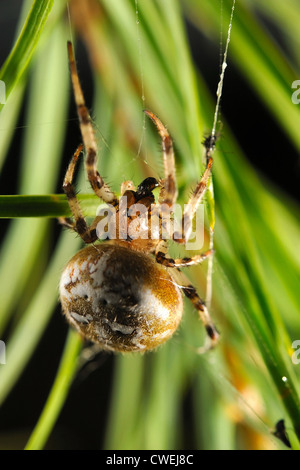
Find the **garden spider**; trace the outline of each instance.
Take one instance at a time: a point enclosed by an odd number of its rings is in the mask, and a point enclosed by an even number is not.
[[[213,346],[217,343],[219,335],[203,302],[180,268],[201,263],[211,252],[196,255],[191,258],[173,259],[167,256],[167,244],[160,234],[164,226],[164,217],[171,209],[177,198],[174,157],[172,140],[167,130],[158,118],[150,111],[144,111],[153,121],[160,135],[162,142],[164,169],[164,179],[159,181],[154,178],[147,178],[135,189],[131,181],[122,182],[121,195],[119,199],[101,177],[96,168],[97,150],[92,123],[86,106],[75,63],[72,44],[68,42],[68,49],[70,70],[82,137],[86,154],[85,165],[89,181],[93,190],[97,196],[115,210],[116,218],[114,227],[117,231],[112,239],[98,244],[94,244],[99,237],[98,225],[104,216],[97,216],[89,227],[83,216],[73,185],[74,170],[83,146],[79,146],[70,163],[65,176],[63,186],[74,220],[67,218],[59,218],[60,223],[76,231],[88,246],[79,251],[69,262],[62,273],[60,284],[60,297],[64,313],[67,319],[81,334],[85,338],[98,344],[105,350],[125,352],[130,351],[144,351],[152,349],[164,342],[175,332],[181,320],[183,309],[182,292],[188,297],[198,312]],[[173,230],[171,237],[176,242],[183,244],[188,239],[194,215],[206,189],[212,166],[211,146],[206,144],[207,154],[207,166],[201,179],[191,196],[188,207],[183,216],[185,230],[181,236]],[[159,235],[152,239],[143,235],[150,232],[139,219],[140,213],[129,212],[137,204],[145,209],[146,219],[154,218],[158,224]],[[138,237],[132,238],[128,233],[129,222],[136,222]],[[119,221],[125,213],[125,235],[121,236]],[[154,203],[153,189],[160,187],[158,202]],[[127,203],[121,207],[121,200]]]

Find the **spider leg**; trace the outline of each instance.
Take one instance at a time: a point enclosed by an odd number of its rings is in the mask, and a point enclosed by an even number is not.
[[[166,204],[170,208],[176,201],[178,192],[177,189],[175,174],[175,161],[172,140],[166,128],[155,114],[148,110],[145,110],[145,112],[151,119],[154,123],[161,137],[162,141],[163,156],[164,166],[164,174],[163,197],[161,201],[160,201],[162,205]]]
[[[96,195],[105,202],[113,205],[117,205],[118,201],[115,195],[97,171],[97,147],[95,139],[94,132],[90,116],[86,106],[84,97],[80,83],[74,56],[72,43],[68,41],[68,48],[69,62],[72,82],[75,100],[76,103],[82,137],[86,151],[86,158],[85,165],[89,181]]]
[[[182,233],[176,232],[176,230],[173,234],[173,240],[178,243],[182,244],[188,241],[191,233],[192,227],[192,223],[194,216],[207,188],[208,182],[211,174],[211,170],[213,162],[210,150],[207,150],[206,154],[207,158],[207,163],[206,168],[199,182],[193,192],[185,208],[182,219],[181,225],[182,229]]]
[[[207,258],[212,255],[213,251],[209,250],[203,253],[192,256],[194,257],[174,258],[174,259],[167,256],[167,243],[163,240],[157,245],[155,253],[156,261],[161,264],[167,267],[172,268],[177,268],[190,266],[200,264]]]
[[[203,300],[200,297],[197,292],[195,287],[190,283],[187,277],[183,274],[181,270],[177,268],[173,275],[186,297],[191,301],[193,305],[196,309],[203,324],[205,328],[210,341],[208,349],[215,347],[219,340],[220,335],[217,329],[212,320]],[[201,348],[201,352],[205,352],[206,348]]]
[[[70,218],[64,217],[58,217],[58,221],[59,223],[67,228],[75,230],[75,224]]]
[[[74,189],[73,183],[74,173],[79,156],[83,148],[83,144],[80,144],[73,156],[69,164],[64,180],[63,185],[63,189],[66,195],[70,208],[75,220],[75,222],[68,218],[60,218],[58,219],[61,224],[76,231],[78,233],[85,243],[91,243],[97,240],[97,235],[95,229],[90,229],[86,223]]]

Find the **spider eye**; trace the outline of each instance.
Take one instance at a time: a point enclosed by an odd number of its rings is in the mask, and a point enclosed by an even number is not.
[[[152,191],[159,185],[158,181],[154,178],[153,177],[149,177],[142,181],[142,182],[138,187],[136,193],[137,200],[152,195]]]

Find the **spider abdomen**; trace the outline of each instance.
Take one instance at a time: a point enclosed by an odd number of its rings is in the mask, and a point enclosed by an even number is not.
[[[78,252],[68,263],[62,275],[60,283],[60,294],[62,306],[67,319],[85,338],[99,344],[103,349],[115,351],[140,351],[152,349],[169,339],[177,328],[181,319],[183,308],[183,304],[181,291],[165,268],[157,263],[150,255],[138,252],[116,244],[104,243],[97,245],[90,245]]]

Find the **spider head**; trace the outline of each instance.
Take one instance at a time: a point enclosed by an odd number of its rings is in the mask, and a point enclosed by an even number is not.
[[[142,181],[142,182],[137,188],[135,196],[136,200],[136,202],[144,198],[149,197],[153,195],[152,193],[155,188],[159,186],[159,185],[158,181],[154,178],[153,177],[149,177]]]

